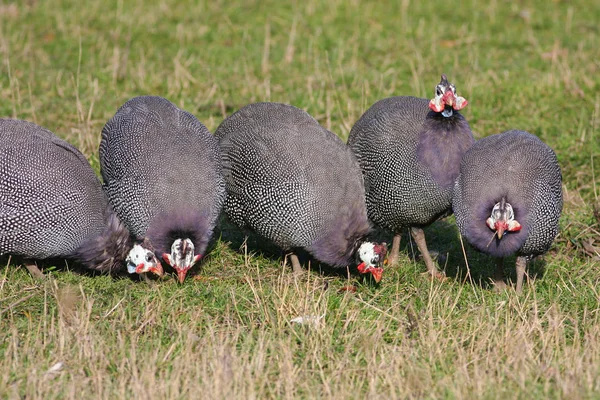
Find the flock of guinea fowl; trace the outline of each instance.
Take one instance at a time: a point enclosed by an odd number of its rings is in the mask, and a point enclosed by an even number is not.
[[[516,291],[521,292],[527,261],[548,251],[558,231],[558,221],[562,208],[561,172],[554,151],[531,133],[514,129],[475,141],[468,123],[459,111],[468,104],[443,74],[431,100],[407,96],[392,97],[375,102],[353,126],[347,144],[301,109],[285,104],[264,102],[247,105],[225,119],[213,135],[196,117],[158,96],[140,96],[127,101],[104,126],[99,150],[102,184],[79,149],[34,123],[12,119],[0,119],[0,254],[18,257],[34,276],[41,274],[34,261],[57,258],[73,260],[91,269],[112,274],[126,268],[129,273],[164,275],[163,262],[174,270],[182,284],[188,271],[204,256],[222,211],[239,227],[254,232],[288,252],[294,271],[302,271],[297,250],[303,250],[318,262],[372,276],[379,283],[385,266],[397,264],[401,232],[409,230],[432,277],[443,277],[427,249],[423,227],[454,212],[460,233],[474,248],[498,259],[493,281],[498,288],[506,287],[503,259],[516,254]],[[389,255],[387,244],[371,242],[374,225],[394,234]]]

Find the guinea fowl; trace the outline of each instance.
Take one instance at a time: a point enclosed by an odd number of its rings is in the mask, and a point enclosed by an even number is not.
[[[180,109],[164,98],[152,96],[140,96],[127,101],[103,128],[100,149],[101,171],[109,198],[120,218],[138,238],[147,237],[155,248],[155,252],[177,271],[179,282],[183,282],[188,271],[204,254],[219,216],[225,196],[225,188],[222,174],[218,143],[205,126],[193,115]]]
[[[225,210],[230,220],[243,228],[248,228],[268,239],[286,251],[302,248],[320,261],[335,267],[344,267],[357,263],[359,273],[371,273],[377,283],[380,279],[387,246],[364,241],[370,230],[364,198],[364,186],[359,167],[352,153],[337,136],[321,126],[307,113],[293,106],[276,103],[257,103],[246,106],[224,120],[214,134],[220,141],[227,192]],[[294,272],[300,271],[301,267],[296,254],[291,255]]]
[[[364,113],[351,130],[348,144],[357,157],[365,179],[367,211],[371,221],[395,233],[388,264],[395,264],[398,259],[401,231],[407,227],[411,227],[411,233],[422,255],[430,274],[437,277],[444,276],[436,268],[429,253],[422,228],[451,213],[452,187],[458,174],[461,157],[475,142],[468,123],[458,111],[467,105],[467,101],[456,94],[456,89],[443,74],[440,83],[436,86],[434,99],[430,101],[421,98],[402,96],[380,100]]]
[[[500,287],[504,287],[503,258],[516,253],[517,292],[521,292],[527,261],[546,252],[551,245],[558,232],[558,222],[562,208],[562,181],[560,168],[554,151],[534,135],[524,131],[511,130],[506,132],[481,139],[464,155],[460,167],[460,174],[455,185],[453,199],[453,208],[459,230],[470,244],[480,251],[499,258],[494,281]]]
[[[29,260],[38,260],[50,258],[64,258],[73,259],[92,269],[104,272],[117,272],[127,263],[129,272],[152,272],[162,276],[162,267],[152,252],[133,242],[129,232],[112,210],[98,178],[83,155],[73,146],[57,137],[51,132],[35,124],[20,120],[0,119],[0,255],[6,254],[17,255]],[[36,277],[43,275],[34,263],[27,262],[26,267]]]

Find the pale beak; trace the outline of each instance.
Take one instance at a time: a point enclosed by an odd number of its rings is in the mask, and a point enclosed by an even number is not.
[[[176,265],[172,265],[175,270],[177,271],[178,279],[181,284],[183,283],[187,274],[187,273],[191,268],[194,265],[201,259],[202,255],[198,254],[199,255],[194,256],[190,264],[187,268],[181,268]],[[170,255],[168,259],[171,259]]]
[[[164,271],[161,264],[155,256],[153,262],[154,266],[146,269],[146,265],[145,263],[141,263],[137,265],[136,264],[135,272],[139,274],[147,272],[151,272],[160,277],[164,276]]]
[[[155,266],[150,268],[149,271],[160,277],[161,277],[164,275],[164,271],[162,266],[160,262],[157,259],[156,262]]]
[[[503,226],[501,224],[499,227],[498,225],[496,232],[498,239],[501,239],[503,235],[505,230]]]
[[[188,271],[188,269],[178,269],[177,272],[179,283],[181,284],[184,282],[186,275]]]
[[[455,96],[452,91],[453,90],[447,90],[444,95],[442,101],[445,105],[447,105],[451,107],[453,107],[455,98]]]

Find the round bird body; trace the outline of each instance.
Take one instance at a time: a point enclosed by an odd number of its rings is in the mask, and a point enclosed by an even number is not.
[[[220,141],[227,192],[225,207],[228,217],[241,228],[248,228],[267,238],[285,250],[303,248],[320,261],[335,267],[345,267],[358,261],[359,272],[371,272],[377,281],[381,278],[382,267],[386,247],[363,241],[370,230],[364,198],[364,186],[360,170],[353,154],[336,135],[323,128],[307,113],[293,106],[276,103],[255,103],[241,109],[223,121],[214,134]],[[300,266],[294,254],[292,261],[296,271]]]
[[[395,233],[389,264],[397,262],[401,231],[409,226],[430,273],[435,276],[440,276],[428,252],[422,228],[451,213],[452,189],[457,176],[462,155],[472,146],[474,139],[467,121],[458,111],[467,105],[467,101],[456,94],[456,90],[443,74],[441,82],[436,86],[436,94],[433,100],[402,96],[389,98],[379,101],[366,111],[353,127],[350,133],[348,144],[357,157],[364,176],[366,191],[366,200],[369,217],[374,223]]]
[[[495,278],[497,285],[503,285],[502,258],[517,254],[517,291],[521,291],[527,261],[535,256],[545,253],[551,245],[558,232],[558,222],[562,208],[562,181],[560,168],[555,154],[552,149],[535,136],[525,131],[513,130],[490,136],[480,140],[464,155],[460,167],[460,174],[454,187],[453,208],[460,232],[473,247],[500,260]]]
[[[152,96],[140,96],[127,101],[104,127],[100,147],[101,170],[105,188],[111,202],[120,218],[139,239],[147,237],[155,248],[156,254],[176,269],[180,283],[184,280],[187,272],[204,254],[219,216],[225,196],[218,142],[201,122],[191,114],[180,109],[164,98]]]
[[[10,254],[22,256],[27,259],[68,258],[81,262],[89,268],[105,272],[114,272],[124,267],[129,251],[133,249],[144,258],[131,267],[138,272],[152,272],[163,274],[160,265],[153,253],[134,244],[126,227],[121,223],[110,207],[100,182],[84,156],[73,146],[57,137],[51,132],[35,124],[20,120],[0,119],[0,254]],[[40,272],[32,265],[27,266],[36,275]]]

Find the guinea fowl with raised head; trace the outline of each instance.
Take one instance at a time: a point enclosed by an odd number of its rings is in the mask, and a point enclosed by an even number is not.
[[[36,265],[29,261],[51,258],[61,258],[72,259],[83,264],[88,268],[104,272],[117,272],[127,264],[129,272],[163,274],[161,264],[150,250],[134,242],[129,232],[112,210],[99,180],[86,159],[75,147],[55,136],[52,132],[30,122],[8,119],[0,119],[0,255],[8,254],[21,256],[27,260],[26,266],[34,276],[42,276]]]
[[[387,246],[369,242],[364,239],[370,231],[364,198],[364,186],[359,167],[351,151],[336,135],[322,127],[309,114],[293,106],[276,103],[257,103],[246,106],[224,120],[214,134],[220,141],[227,192],[225,210],[231,221],[243,228],[248,228],[268,239],[287,252],[302,248],[320,261],[335,267],[345,267],[358,264],[357,268],[360,273],[371,273],[376,281],[380,280]],[[291,255],[294,271],[302,270],[296,254]]]
[[[547,251],[558,233],[558,222],[562,208],[562,180],[560,168],[554,151],[534,135],[524,131],[512,130],[481,139],[464,155],[460,167],[460,173],[454,189],[453,208],[460,232],[474,248],[499,259],[493,282],[499,287],[504,287],[503,258],[517,253],[516,269],[517,273],[517,292],[521,292],[527,261]]]
[[[120,218],[138,238],[147,237],[155,248],[155,252],[177,271],[179,281],[183,282],[188,271],[201,257],[207,248],[223,204],[225,193],[218,143],[205,126],[193,115],[180,109],[164,98],[153,96],[140,96],[127,101],[103,128],[100,149],[101,171],[109,198]]]
[[[374,223],[395,233],[389,259],[389,265],[395,264],[398,259],[401,231],[408,227],[421,253],[430,274],[439,277],[443,276],[437,269],[429,253],[422,228],[451,213],[452,189],[457,176],[462,155],[472,146],[474,139],[468,123],[459,111],[467,105],[467,101],[456,94],[456,89],[443,74],[440,82],[435,89],[435,97],[431,100],[413,97],[401,96],[384,99],[376,103],[364,113],[351,130],[348,144],[357,157],[365,180],[367,209],[369,217]]]

